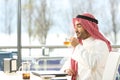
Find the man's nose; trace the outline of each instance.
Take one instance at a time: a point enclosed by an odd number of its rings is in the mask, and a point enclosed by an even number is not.
[[[76,33],[78,33],[78,30],[75,30]]]
[[[79,29],[75,28],[75,32],[78,32],[78,30]]]

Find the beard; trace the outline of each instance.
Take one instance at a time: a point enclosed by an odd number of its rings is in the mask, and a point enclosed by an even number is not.
[[[77,32],[76,35],[78,39],[81,39],[81,32]]]
[[[80,32],[77,31],[76,34],[78,39],[83,39],[83,40],[89,37],[90,36],[88,32],[84,31]]]

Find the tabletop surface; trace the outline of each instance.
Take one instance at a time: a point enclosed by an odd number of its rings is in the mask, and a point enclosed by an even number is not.
[[[5,73],[2,71],[0,71],[0,80],[25,80],[23,79],[22,78],[22,73],[24,73],[20,71],[11,73]],[[43,75],[42,77],[34,75],[34,73],[33,75],[31,71],[30,73],[30,79],[27,80],[71,80],[70,77],[71,76],[59,77],[52,76],[52,79],[50,79],[51,75],[46,76],[50,78],[43,78]],[[45,72],[41,71],[44,73],[46,73],[46,70]],[[47,70],[47,72],[48,72],[48,71]]]

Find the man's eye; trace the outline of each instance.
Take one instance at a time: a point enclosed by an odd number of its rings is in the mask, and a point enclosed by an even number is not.
[[[76,26],[79,28],[83,27],[79,24]]]

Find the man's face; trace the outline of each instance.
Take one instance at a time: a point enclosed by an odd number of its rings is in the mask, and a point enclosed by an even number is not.
[[[78,38],[79,39],[85,39],[89,37],[90,35],[81,25],[78,21],[75,21],[75,31]]]

